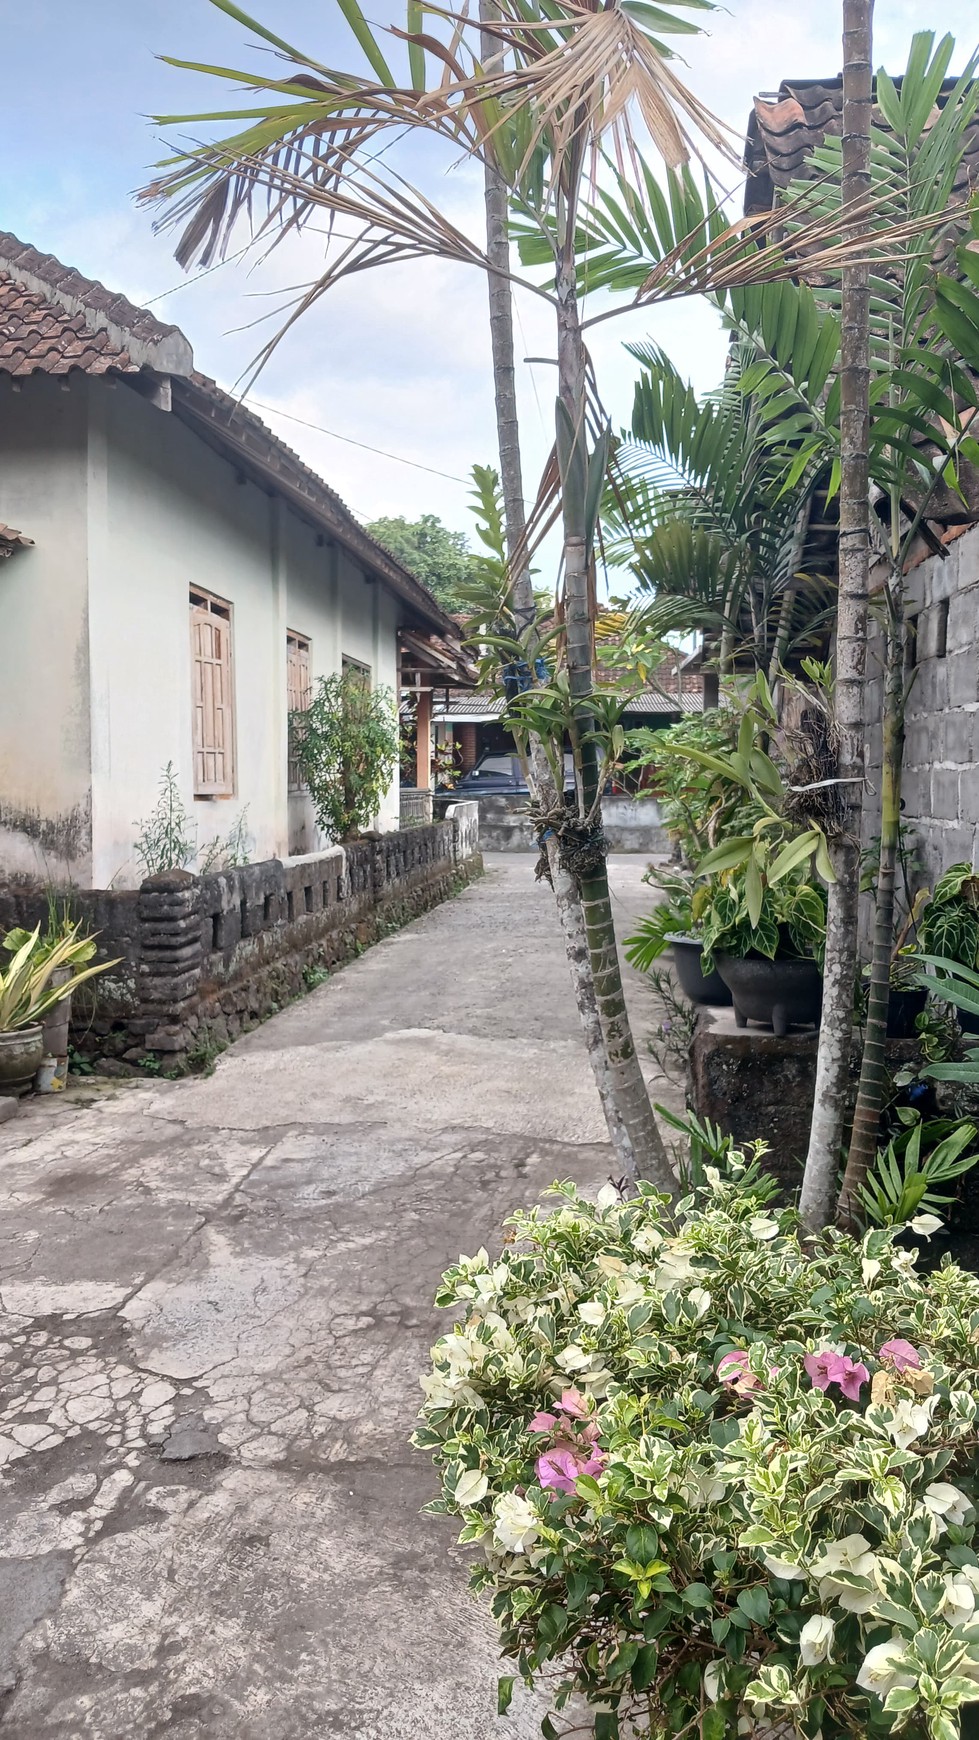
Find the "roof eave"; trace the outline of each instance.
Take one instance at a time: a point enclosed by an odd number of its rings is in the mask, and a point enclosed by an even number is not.
[[[407,603],[426,626],[445,636],[458,637],[457,626],[419,582],[366,532],[332,492],[313,488],[313,474],[299,461],[292,462],[269,430],[264,448],[259,446],[253,430],[242,424],[236,429],[230,425],[233,412],[223,416],[214,398],[191,379],[177,377],[172,380],[174,412],[199,433],[206,433],[234,462],[252,473],[263,486],[276,490],[318,528],[360,560],[371,572]]]

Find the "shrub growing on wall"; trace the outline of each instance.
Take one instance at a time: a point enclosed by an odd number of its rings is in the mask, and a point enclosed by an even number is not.
[[[316,692],[307,709],[292,714],[293,750],[303,781],[311,796],[318,826],[336,843],[353,837],[373,823],[397,762],[399,749],[397,717],[391,692],[385,688],[371,688],[361,672],[350,670],[319,679]]]

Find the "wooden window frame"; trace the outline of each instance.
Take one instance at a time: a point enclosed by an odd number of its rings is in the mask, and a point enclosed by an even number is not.
[[[372,667],[361,660],[347,655],[342,655],[341,664],[341,673],[344,677],[349,673],[358,673],[363,681],[366,689],[371,690],[373,686],[373,678]]]
[[[311,637],[287,628],[286,638],[287,674],[286,678],[287,696],[287,730],[289,739],[287,777],[288,792],[292,794],[304,792],[306,788],[300,774],[300,770],[292,752],[292,733],[291,720],[293,712],[306,710],[312,698]],[[306,696],[299,706],[292,704],[295,691],[290,684],[291,652],[293,647],[305,654],[305,688],[298,691],[299,697]]]
[[[194,773],[194,799],[204,801],[234,797],[237,792],[237,745],[234,634],[234,610],[231,602],[195,585],[189,587],[192,695],[192,730]],[[199,750],[197,741],[196,718],[198,705],[197,668],[198,657],[194,635],[195,618],[201,613],[217,618],[225,625],[227,652],[227,703],[225,708],[227,723],[227,740],[224,748],[226,779],[220,782],[209,782],[198,779],[198,755],[208,753],[203,747]]]

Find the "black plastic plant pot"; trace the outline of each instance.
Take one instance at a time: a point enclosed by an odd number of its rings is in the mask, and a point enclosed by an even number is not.
[[[889,996],[887,1027],[887,1036],[891,1038],[914,1038],[916,1034],[916,1018],[926,1007],[928,992],[926,987],[892,987]]]
[[[691,1003],[702,1006],[731,1006],[732,994],[716,970],[705,975],[701,966],[702,944],[698,938],[685,933],[672,933],[666,938],[671,943],[673,960],[681,990]]]
[[[769,1027],[778,1036],[784,1036],[792,1026],[814,1027],[819,1025],[822,1000],[822,976],[814,960],[777,957],[774,961],[754,952],[742,958],[720,952],[716,956],[718,971],[732,994],[736,1024],[745,1028],[750,1020]]]

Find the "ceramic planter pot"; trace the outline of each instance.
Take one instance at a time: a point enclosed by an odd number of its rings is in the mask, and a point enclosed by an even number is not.
[[[899,987],[891,986],[888,1008],[887,1036],[893,1038],[914,1038],[916,1034],[915,1020],[918,1015],[924,1011],[928,996],[927,987]]]
[[[44,1054],[43,1032],[40,1024],[0,1034],[0,1096],[20,1096],[29,1091]]]
[[[684,994],[692,1004],[703,1006],[731,1006],[732,994],[716,970],[705,976],[701,966],[702,944],[700,940],[686,933],[671,933],[667,939],[671,943],[672,956],[678,981]]]
[[[43,1020],[44,1054],[57,1058],[67,1057],[71,1002],[70,991],[62,1000],[49,1009]],[[69,966],[55,969],[50,981],[52,986],[68,985],[73,975],[73,969]]]
[[[791,1026],[819,1026],[822,998],[822,975],[812,959],[780,958],[772,960],[754,953],[739,957],[719,952],[716,957],[718,971],[732,994],[736,1022],[739,1027],[746,1027],[749,1020],[771,1027],[776,1036],[784,1036]]]

